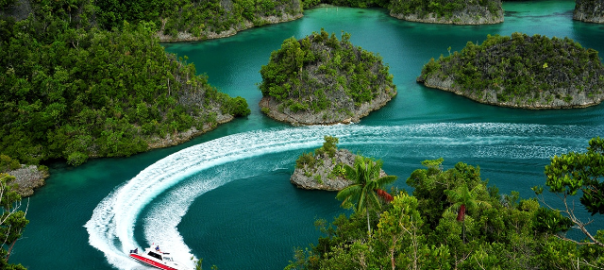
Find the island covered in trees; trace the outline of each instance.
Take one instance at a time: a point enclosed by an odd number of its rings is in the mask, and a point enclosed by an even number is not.
[[[503,23],[504,17],[501,0],[477,0],[479,1],[466,0],[392,0],[389,9],[390,15],[399,19],[418,22],[430,23],[468,25],[491,24]]]
[[[333,34],[329,34],[322,29],[320,33],[315,33],[299,40],[292,37],[284,41],[280,49],[272,52],[269,63],[261,68],[262,81],[259,87],[263,96],[259,104],[263,112],[270,117],[282,121],[298,125],[331,124],[357,122],[362,117],[382,107],[397,94],[388,66],[383,64],[380,56],[354,46],[350,41],[350,34],[344,33],[341,41]]]
[[[232,98],[208,84],[206,75],[197,75],[193,65],[166,53],[155,35],[156,25],[144,21],[134,24],[123,21],[111,30],[104,30],[111,25],[104,24],[90,2],[74,1],[70,7],[54,1],[0,1],[0,112],[1,116],[0,145],[3,162],[10,164],[1,170],[17,177],[16,182],[20,183],[22,195],[31,195],[31,188],[39,186],[48,169],[42,166],[34,170],[29,165],[36,165],[49,160],[66,160],[68,164],[76,166],[85,162],[91,157],[109,157],[128,156],[151,149],[173,145],[190,139],[238,116],[244,116],[250,113],[247,103],[242,97]],[[23,183],[24,178],[31,181]]]
[[[582,108],[599,104],[604,98],[604,68],[596,50],[583,48],[580,44],[568,38],[550,38],[539,35],[530,36],[515,32],[510,36],[489,36],[481,45],[468,42],[461,52],[456,52],[445,57],[441,56],[438,60],[431,59],[423,68],[417,80],[426,86],[456,93],[482,103],[501,106],[530,109]]]

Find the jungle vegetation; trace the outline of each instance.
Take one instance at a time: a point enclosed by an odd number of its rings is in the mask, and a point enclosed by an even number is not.
[[[438,81],[453,79],[452,88],[478,100],[486,100],[485,91],[495,91],[497,102],[508,102],[513,101],[530,105],[541,103],[551,103],[555,99],[559,99],[569,103],[573,100],[572,92],[583,93],[589,99],[601,94],[604,87],[604,68],[596,50],[583,48],[580,44],[566,37],[562,39],[555,37],[550,38],[539,35],[530,36],[520,33],[514,33],[510,36],[488,35],[486,40],[481,44],[475,44],[470,41],[460,52],[455,52],[447,56],[442,56],[437,60],[431,59],[423,68],[418,81],[426,81],[432,78]]]
[[[95,6],[86,1],[41,1],[32,2],[32,12],[26,19],[18,21],[11,16],[3,16],[0,20],[0,130],[0,152],[22,163],[35,164],[51,159],[63,159],[72,165],[80,165],[90,157],[104,157],[127,156],[147,150],[149,141],[153,138],[158,138],[195,128],[199,130],[215,126],[219,115],[248,115],[249,111],[246,101],[240,97],[232,98],[208,84],[207,77],[197,75],[193,65],[166,53],[154,35],[156,27],[153,23],[142,21],[134,25],[124,21],[120,28],[105,30],[96,23]],[[3,2],[4,7],[12,3]]]
[[[498,14],[501,10],[501,1],[489,0],[470,1],[464,0],[435,0],[431,1],[419,0],[393,0],[390,4],[390,14],[400,14],[404,15],[415,14],[421,19],[429,14],[433,14],[437,17],[441,17],[449,19],[453,16],[454,12],[459,12],[473,5],[480,8],[488,10],[489,13],[494,16],[498,16]]]
[[[393,199],[389,200],[379,195],[379,188],[367,189],[367,196],[350,197],[338,194],[337,198],[342,199],[346,198],[344,206],[352,208],[353,212],[348,216],[341,214],[329,225],[326,220],[317,220],[316,225],[325,236],[318,238],[318,244],[296,251],[293,259],[285,269],[558,269],[599,269],[604,267],[604,227],[594,233],[594,228],[588,228],[590,222],[580,219],[571,204],[578,199],[590,214],[604,214],[604,183],[601,179],[604,173],[604,140],[596,137],[589,142],[588,151],[583,153],[570,153],[552,158],[550,164],[544,169],[547,179],[545,183],[550,192],[560,195],[544,200],[542,187],[533,188],[538,197],[523,199],[514,191],[509,194],[500,194],[498,188],[481,179],[479,168],[461,162],[448,169],[443,168],[443,159],[423,161],[425,168],[416,170],[407,178],[407,184],[414,189],[411,195],[404,190],[392,189]],[[571,228],[578,231],[585,238],[566,236]],[[562,203],[567,208],[557,209],[549,206]],[[367,198],[379,199],[379,203],[367,203]]]
[[[383,64],[380,56],[353,45],[350,41],[350,34],[344,32],[340,41],[332,32],[331,36],[321,28],[321,33],[314,33],[299,40],[292,37],[284,41],[279,50],[273,51],[268,64],[262,66],[261,71],[262,81],[259,87],[264,97],[269,97],[279,103],[279,111],[288,110],[294,113],[301,111],[307,111],[313,114],[320,114],[326,111],[343,111],[351,116],[355,108],[366,102],[370,102],[384,92],[392,96],[396,95],[396,89],[387,65]]]

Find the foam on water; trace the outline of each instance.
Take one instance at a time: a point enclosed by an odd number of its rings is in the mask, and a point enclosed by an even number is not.
[[[529,124],[483,123],[460,124],[452,123],[438,123],[402,126],[365,126],[359,125],[292,128],[263,131],[254,131],[227,136],[187,148],[158,161],[142,171],[135,177],[117,188],[98,204],[86,225],[91,245],[104,253],[109,263],[118,269],[146,269],[128,258],[128,250],[141,246],[134,240],[134,227],[143,209],[153,202],[153,206],[144,219],[144,235],[147,242],[144,246],[154,243],[159,244],[163,250],[170,251],[180,263],[192,267],[191,257],[193,253],[177,230],[177,226],[194,200],[205,193],[234,180],[261,174],[279,168],[291,166],[287,164],[255,164],[244,170],[230,169],[207,175],[199,172],[225,164],[234,164],[239,161],[267,154],[316,147],[322,144],[324,135],[340,137],[340,146],[353,145],[384,145],[398,157],[452,157],[459,158],[468,157],[479,158],[546,159],[554,155],[574,151],[584,151],[589,136],[602,133],[602,127],[533,125]],[[194,179],[186,184],[177,186],[183,179]],[[154,201],[159,194],[166,195],[158,202]]]

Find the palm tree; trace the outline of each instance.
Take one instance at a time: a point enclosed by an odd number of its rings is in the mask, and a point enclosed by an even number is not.
[[[458,208],[458,212],[457,221],[462,221],[462,228],[463,240],[465,244],[465,216],[466,212],[478,206],[481,206],[487,208],[491,207],[490,203],[478,199],[479,194],[485,190],[485,185],[480,184],[471,189],[470,191],[467,185],[460,186],[453,190],[445,190],[444,193],[448,196],[450,201],[454,204],[449,208],[450,210]]]
[[[373,209],[380,209],[381,205],[377,194],[379,189],[383,199],[389,196],[384,196],[382,188],[386,185],[394,182],[398,178],[395,176],[390,176],[380,177],[380,173],[383,162],[379,160],[375,162],[371,159],[357,155],[355,159],[354,168],[347,165],[345,167],[347,178],[355,183],[337,193],[336,198],[343,201],[341,206],[354,205],[354,211],[358,213],[365,211],[367,215],[368,233],[371,233],[369,218],[369,211]]]

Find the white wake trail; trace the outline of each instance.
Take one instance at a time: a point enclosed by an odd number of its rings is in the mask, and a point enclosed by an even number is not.
[[[402,149],[397,155],[407,158],[411,155],[442,156],[447,157],[459,155],[460,148],[473,150],[465,152],[468,157],[503,158],[547,158],[555,154],[584,149],[589,135],[600,133],[592,127],[486,123],[466,124],[439,123],[402,126],[330,126],[295,128],[263,131],[254,131],[227,136],[187,148],[164,158],[151,165],[103,199],[95,209],[90,220],[86,224],[91,245],[104,253],[109,263],[119,269],[147,269],[129,259],[128,250],[141,246],[134,240],[134,227],[142,210],[159,195],[169,190],[183,180],[192,177],[198,177],[198,181],[176,187],[157,206],[153,207],[145,219],[144,232],[147,244],[155,243],[178,257],[178,261],[192,266],[190,259],[192,252],[177,231],[177,226],[194,200],[204,193],[244,176],[232,171],[227,171],[208,177],[199,177],[199,172],[222,165],[266,154],[284,152],[289,150],[314,148],[322,144],[324,135],[340,137],[340,145],[383,146]],[[246,177],[261,174],[273,166],[260,166],[252,170],[247,170]],[[294,166],[279,163],[278,167]]]

